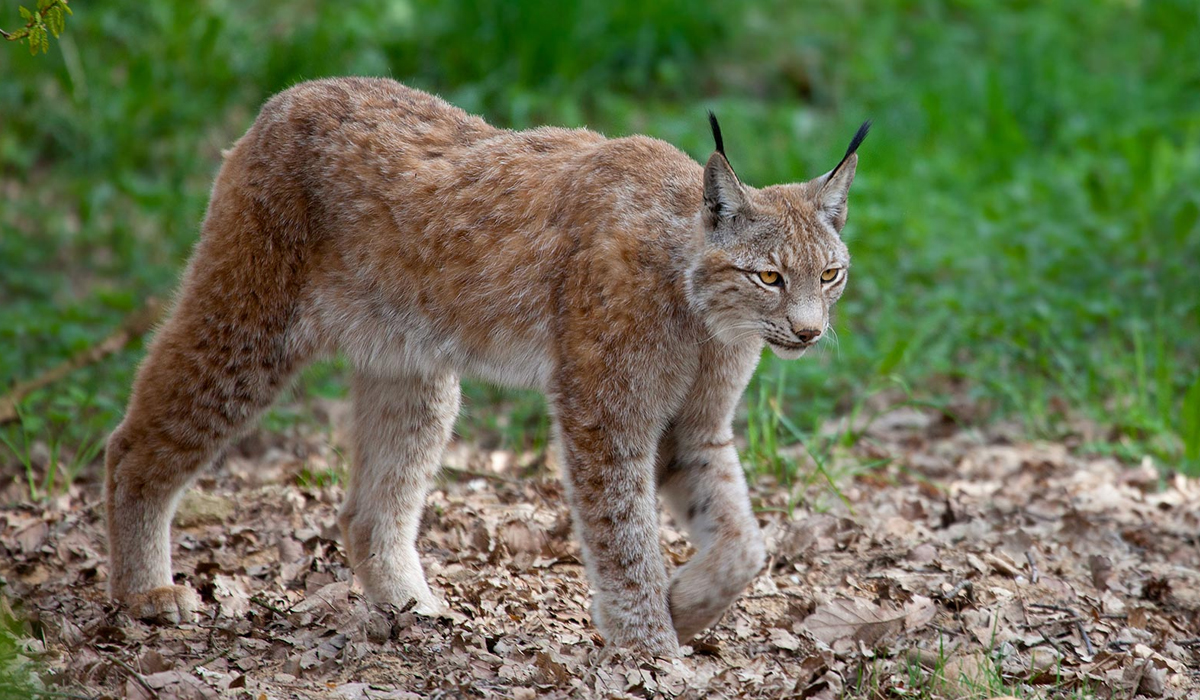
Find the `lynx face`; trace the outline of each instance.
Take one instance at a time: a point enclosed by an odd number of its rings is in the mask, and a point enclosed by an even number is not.
[[[850,256],[839,235],[846,220],[847,197],[857,160],[854,150],[865,135],[866,125],[856,135],[843,161],[829,173],[803,184],[773,186],[758,191],[739,182],[724,155],[718,128],[713,121],[718,148],[706,165],[704,226],[708,248],[690,277],[692,298],[705,310],[710,333],[730,345],[757,335],[782,359],[796,359],[821,338],[829,327],[831,308],[846,288]]]

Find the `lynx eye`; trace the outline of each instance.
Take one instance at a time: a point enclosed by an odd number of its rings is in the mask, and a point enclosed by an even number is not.
[[[761,271],[757,273],[758,278],[765,284],[773,286],[780,283],[780,276],[778,272],[772,271]]]
[[[840,268],[827,268],[820,276],[821,281],[824,283],[830,283],[837,279],[841,270]]]

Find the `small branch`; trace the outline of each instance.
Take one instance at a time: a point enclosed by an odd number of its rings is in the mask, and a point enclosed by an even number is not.
[[[512,484],[519,483],[519,480],[498,474],[482,471],[473,470],[464,468],[448,466],[442,466],[440,470],[464,477],[488,479],[504,483]]]
[[[970,580],[964,579],[957,584],[948,592],[944,592],[936,591],[931,597],[942,601],[948,604],[952,602],[957,598],[959,594],[965,591],[968,599],[973,595],[973,585]]]
[[[258,596],[251,596],[248,601],[282,617],[286,618],[287,614],[286,612],[266,602]]]
[[[12,33],[0,29],[0,38],[10,41],[17,41],[27,38],[31,36],[31,31],[36,27],[46,27],[45,22],[47,15],[56,8],[62,8],[68,14],[72,14],[68,5],[68,0],[56,0],[45,7],[34,11],[29,19],[23,28]],[[54,30],[57,38],[57,30]]]
[[[1056,623],[1073,624],[1078,632],[1083,644],[1086,652],[1089,657],[1094,657],[1095,653],[1095,649],[1091,642],[1084,626],[1084,619],[1073,609],[1066,606],[1047,604],[1031,603],[1029,607],[1070,615],[1066,618],[1061,618],[1044,622],[1039,624],[1047,624]]]
[[[1077,617],[1074,621],[1076,628],[1084,644],[1087,653],[1089,657],[1095,657],[1095,650],[1086,631],[1082,620]]]
[[[121,350],[134,340],[146,334],[160,318],[163,310],[162,304],[151,296],[141,309],[126,318],[119,329],[95,345],[82,351],[33,379],[15,384],[6,396],[0,397],[0,425],[19,418],[17,407],[23,399],[31,393],[63,378],[76,370],[96,363]]]
[[[97,696],[88,696],[62,692],[31,689],[23,689],[34,697],[61,698],[66,698],[72,700],[97,700]],[[0,34],[4,34],[1,29]]]
[[[788,589],[784,589],[773,592],[757,593],[751,593],[741,596],[742,599],[758,599],[781,598],[789,598],[806,599],[809,597],[799,592]]]
[[[140,673],[123,661],[114,656],[108,657],[110,661],[125,670],[135,682],[136,682],[153,698],[157,700],[160,696],[158,692],[151,686]]]
[[[1020,628],[1033,630],[1052,625],[1062,624],[1081,623],[1083,619],[1076,617],[1070,618],[1060,618],[1031,623],[1023,623],[1018,625]]]
[[[1052,647],[1058,653],[1060,657],[1065,659],[1067,655],[1059,645],[1043,633],[1042,633],[1042,641]],[[1073,655],[1078,656],[1074,649],[1068,646],[1072,650]]]
[[[1030,582],[1033,584],[1037,584],[1040,579],[1040,573],[1036,565],[1034,556],[1031,550],[1026,550],[1025,555],[1030,571]]]
[[[1028,607],[1035,608],[1068,614],[1074,617],[1078,617],[1078,614],[1071,608],[1059,605],[1039,603],[1030,603]]]
[[[233,649],[229,648],[220,651],[200,661],[192,666],[192,671],[196,668],[205,666],[217,659],[228,655]]]

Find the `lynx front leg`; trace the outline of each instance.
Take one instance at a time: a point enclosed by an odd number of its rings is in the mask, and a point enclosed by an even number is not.
[[[417,613],[436,613],[443,605],[428,587],[415,545],[425,498],[437,469],[459,407],[460,393],[458,378],[450,373],[434,377],[412,376],[398,381],[358,375],[353,382],[354,426],[354,459],[348,498],[338,518],[349,560],[370,599],[400,607],[415,601]]]
[[[610,644],[667,656],[678,654],[678,645],[667,605],[667,579],[660,545],[654,478],[654,449],[657,437],[644,426],[625,426],[611,413],[592,425],[569,418],[558,422],[570,502],[594,594],[592,608],[593,622]]]
[[[676,573],[670,587],[670,606],[674,626],[682,643],[716,622],[749,582],[760,572],[766,559],[761,531],[751,511],[745,479],[731,440],[729,444],[712,444],[689,450],[681,449],[667,465],[662,477],[661,493],[676,519],[686,527],[699,552]]]

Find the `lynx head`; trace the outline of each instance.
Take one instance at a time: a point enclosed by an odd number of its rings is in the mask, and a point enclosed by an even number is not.
[[[847,198],[857,164],[856,150],[868,132],[869,121],[860,127],[841,162],[828,173],[804,183],[772,186],[760,190],[741,184],[727,160],[717,119],[709,112],[716,148],[704,170],[704,200],[701,215],[707,245],[690,278],[690,292],[715,338],[730,345],[759,337],[782,359],[796,359],[821,338],[829,326],[831,308],[846,287],[850,255],[839,235],[847,219]]]

